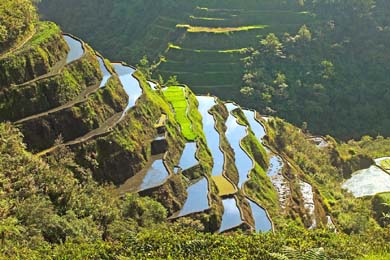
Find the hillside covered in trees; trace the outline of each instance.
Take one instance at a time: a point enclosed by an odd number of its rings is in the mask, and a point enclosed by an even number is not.
[[[158,48],[154,49],[158,64],[150,64],[145,58],[136,66],[107,59],[103,48],[101,53],[75,35],[65,33],[56,23],[39,19],[33,2],[29,0],[4,0],[0,7],[0,259],[262,259],[266,260],[297,259],[388,259],[390,252],[390,139],[382,136],[364,136],[359,140],[341,141],[330,136],[312,136],[307,127],[299,128],[272,113],[273,106],[294,101],[288,78],[298,77],[292,71],[301,65],[304,69],[314,69],[306,65],[306,61],[321,62],[316,75],[305,74],[300,87],[323,84],[324,88],[336,77],[335,61],[318,56],[299,55],[301,48],[313,48],[327,41],[317,42],[312,29],[297,22],[287,25],[297,35],[272,33],[275,28],[286,28],[287,23],[274,21],[271,25],[243,25],[252,18],[257,23],[258,5],[275,13],[294,13],[296,20],[313,21],[313,16],[299,8],[314,8],[309,1],[249,1],[242,5],[235,1],[224,1],[224,8],[220,8],[221,1],[179,3],[174,1],[161,1],[161,5],[146,1],[135,1],[132,9],[120,1],[103,1],[95,11],[106,15],[103,4],[113,4],[111,10],[132,10],[134,16],[148,23],[140,13],[143,7],[161,8],[152,15],[162,15],[174,8],[182,8],[183,20],[189,15],[198,25],[182,22],[173,26],[180,32],[182,43],[210,44],[205,40],[211,32],[217,38],[242,33],[242,39],[255,37],[254,45],[241,52],[225,51],[194,52],[171,42],[166,54],[184,58],[188,51],[194,55],[194,64],[207,57],[244,55],[238,61],[247,63],[241,68],[245,81],[237,89],[241,105],[217,96],[199,94],[179,78],[151,79],[162,73],[164,66],[174,66],[169,57],[159,57]],[[112,40],[112,55],[126,54],[128,50],[119,46],[123,39]],[[207,27],[205,23],[229,23],[226,15],[242,27]],[[264,38],[249,33],[268,28]],[[198,33],[203,34],[204,40],[186,39]],[[87,18],[81,11],[72,22]],[[223,66],[219,63],[202,63],[211,67]],[[133,37],[144,37],[135,28]],[[135,49],[137,55],[143,56],[143,48]],[[340,1],[332,1],[328,7],[332,9]],[[241,44],[235,38],[225,44]],[[43,1],[41,8],[54,8]],[[360,14],[367,9],[352,9]],[[327,16],[326,5],[320,9]],[[115,21],[115,16],[101,21]],[[248,109],[249,104],[261,111]],[[209,11],[218,17],[206,16]],[[198,74],[208,76],[201,69]]]
[[[153,77],[158,79],[160,74],[165,80],[176,75],[180,82],[188,84],[197,93],[211,93],[228,100],[243,102],[265,113],[280,116],[300,127],[304,124],[315,134],[329,134],[344,140],[359,138],[365,134],[389,136],[390,123],[386,115],[389,100],[388,81],[389,17],[390,8],[387,0],[368,0],[329,1],[325,0],[287,1],[252,0],[248,1],[167,1],[82,1],[43,1],[40,9],[44,17],[56,21],[67,30],[81,36],[112,59],[122,59],[135,64],[145,55],[152,61],[157,63]]]

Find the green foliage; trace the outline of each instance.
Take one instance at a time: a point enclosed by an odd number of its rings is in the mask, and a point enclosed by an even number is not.
[[[265,55],[278,56],[282,55],[282,49],[283,47],[278,38],[275,34],[271,33],[272,34],[268,34],[266,38],[260,41],[260,43],[262,47],[261,49],[263,53],[267,54]]]
[[[292,162],[297,165],[304,175],[305,179],[309,180],[312,185],[319,190],[320,194],[323,198],[323,203],[327,209],[337,220],[340,227],[344,232],[351,233],[364,233],[366,230],[376,226],[372,218],[369,206],[369,201],[361,200],[353,198],[350,194],[346,194],[341,188],[340,184],[344,182],[344,170],[349,172],[363,168],[361,164],[366,161],[366,156],[359,152],[341,160],[341,163],[335,156],[341,148],[338,147],[348,147],[347,143],[338,145],[330,142],[330,147],[326,148],[319,148],[311,141],[297,128],[287,123],[280,119],[273,119],[269,121],[268,126],[273,134],[268,139],[269,143],[275,147]]]
[[[306,25],[304,25],[299,29],[298,34],[300,38],[300,40],[304,41],[305,42],[310,42],[312,39],[312,34],[309,29]]]
[[[168,166],[173,167],[178,160],[185,141],[182,134],[189,140],[197,140],[200,165],[192,176],[209,176],[212,164],[212,158],[206,144],[195,95],[187,88],[170,87],[165,94],[151,89],[146,80],[151,74],[149,60],[145,56],[141,61],[135,74],[143,90],[143,94],[112,132],[96,138],[73,148],[77,155],[62,147],[43,160],[29,153],[22,141],[22,134],[9,124],[0,123],[0,258],[43,259],[257,259],[327,259],[386,256],[389,251],[389,230],[378,226],[372,217],[371,202],[376,220],[384,226],[388,225],[388,194],[381,194],[372,199],[355,199],[340,189],[346,165],[351,169],[361,166],[362,160],[370,161],[374,155],[385,155],[388,150],[388,140],[380,137],[375,140],[368,137],[345,144],[330,141],[330,147],[323,149],[317,147],[297,128],[279,119],[269,119],[267,143],[279,151],[289,166],[288,178],[299,177],[311,183],[316,191],[316,203],[324,205],[325,209],[335,220],[339,234],[324,229],[304,230],[299,220],[291,221],[279,215],[276,192],[265,172],[268,161],[265,150],[251,131],[241,145],[256,162],[245,191],[273,214],[277,222],[277,233],[247,234],[235,232],[225,236],[197,231],[217,229],[221,214],[220,201],[216,194],[215,182],[210,181],[211,210],[192,219],[187,218],[175,224],[166,221],[166,216],[181,206],[185,196],[185,185],[181,175],[174,175],[159,191],[152,191],[147,198],[129,193],[119,198],[114,187],[99,184],[95,181],[121,183],[139,171],[150,157],[150,142],[157,134],[154,124],[162,114],[167,114]],[[109,37],[106,32],[101,34],[112,53],[117,51],[117,47],[132,38],[145,37],[114,55],[134,54],[138,56],[153,47],[153,54],[160,53],[168,39],[180,39],[183,46],[168,49],[168,64],[174,70],[196,67],[196,72],[181,70],[179,76],[200,84],[235,84],[241,68],[237,65],[246,51],[251,55],[243,60],[248,73],[244,75],[245,86],[242,93],[249,97],[248,102],[258,103],[259,94],[262,102],[259,106],[270,112],[275,105],[283,112],[304,96],[309,116],[322,110],[315,104],[345,71],[339,71],[343,64],[332,51],[341,44],[348,44],[337,27],[335,35],[323,29],[333,25],[301,26],[299,18],[311,19],[312,15],[296,12],[296,2],[263,0],[233,1],[187,1],[165,0],[160,2],[131,0],[112,2],[84,1],[86,10],[102,14],[99,19],[106,23],[101,17],[112,17],[122,22],[111,33],[121,33],[121,38]],[[126,104],[125,96],[114,75],[105,87],[89,97],[87,101],[74,106],[66,112],[71,114],[56,113],[42,125],[56,133],[51,139],[63,132],[65,140],[72,138],[62,129],[87,132],[106,123],[107,118],[117,112],[121,112]],[[45,104],[43,97],[55,96],[61,104],[81,92],[80,82],[96,82],[96,61],[89,67],[86,61],[80,61],[67,68],[53,82],[59,89],[53,95],[38,86],[26,86],[12,89],[24,96],[23,91],[29,92],[38,104]],[[256,7],[271,10],[277,9],[281,22],[290,15],[298,23],[288,26],[273,20],[260,37],[252,30],[211,35],[200,25],[194,25],[197,31],[183,37],[174,27],[188,14],[179,11],[192,10],[199,17],[209,17],[196,22],[234,24],[231,28],[251,28],[246,22],[269,18],[269,14],[256,11]],[[29,62],[21,54],[31,55],[31,60],[42,59],[48,70],[54,61],[47,50],[52,46],[44,44],[59,38],[59,28],[46,22],[41,29],[9,63],[16,68],[21,68]],[[354,7],[354,22],[363,27],[365,19],[371,16],[374,1],[300,1],[299,5],[310,6],[314,11],[323,6],[323,16],[328,19],[334,7]],[[227,111],[220,103],[212,109],[221,137],[221,147],[226,156],[227,175],[237,183],[237,173],[233,161],[234,153],[225,138]],[[142,25],[142,30],[132,30],[127,35],[127,23],[138,19]],[[318,47],[329,51],[327,43],[332,45],[330,57],[315,55]],[[79,22],[83,16],[81,11],[72,22],[86,32],[91,32]],[[330,42],[317,40],[322,34],[334,36]],[[8,33],[0,23],[0,40],[7,37]],[[297,36],[279,34],[296,27]],[[99,31],[111,31],[103,24],[95,23]],[[243,115],[236,111],[240,124],[247,124]],[[204,66],[205,73],[199,66],[215,58],[215,63]],[[252,42],[259,42],[255,49],[246,48]],[[143,40],[150,38],[155,33],[154,39],[141,46]],[[219,91],[226,95],[232,94],[225,87]],[[74,6],[79,2],[71,0],[64,4]],[[171,102],[176,111],[176,115],[172,112],[167,100]],[[176,84],[177,78],[172,78],[167,85]],[[173,7],[179,10],[174,16],[170,13]],[[166,37],[157,46],[160,34]],[[41,135],[42,144],[50,138]],[[386,19],[382,17],[381,24],[385,29]],[[68,21],[70,16],[64,10],[63,15]],[[215,40],[211,49],[203,49]],[[232,71],[231,75],[226,75],[226,67]],[[161,71],[164,77],[172,71]],[[57,1],[53,1],[55,7],[61,9]],[[207,4],[208,8],[192,8]],[[100,8],[103,2],[110,8]],[[59,51],[57,58],[65,53]],[[241,41],[247,46],[239,46]]]
[[[160,223],[164,221],[167,216],[167,212],[165,208],[160,204],[153,200],[147,197],[143,198],[136,195],[128,194],[125,198],[123,202],[123,216],[126,218],[130,218],[135,220],[141,226],[145,227],[149,227],[153,224]]]
[[[148,78],[150,78],[151,74],[150,64],[148,59],[147,56],[143,56],[143,58],[142,58],[137,66],[137,69],[142,73]]]
[[[388,226],[390,223],[390,193],[382,193],[374,196],[372,200],[372,205],[375,219],[382,225],[380,226]]]
[[[175,116],[177,120],[181,127],[181,131],[184,137],[189,141],[194,141],[197,137],[197,136],[192,129],[192,123],[189,118],[187,113],[190,113],[187,98],[187,89],[183,87],[177,86],[172,86],[163,91],[165,97],[172,106],[175,111]]]
[[[235,100],[239,102],[249,102],[251,106],[266,113],[271,111],[297,125],[307,122],[309,130],[317,134],[330,134],[340,139],[347,140],[353,138],[359,138],[365,134],[375,135],[379,134],[388,135],[389,123],[384,116],[389,97],[386,93],[387,69],[383,67],[388,61],[381,55],[387,51],[383,48],[388,38],[377,30],[378,26],[383,26],[384,21],[379,19],[384,13],[388,14],[388,8],[384,7],[383,1],[330,1],[306,1],[305,6],[315,14],[318,23],[303,25],[294,35],[286,34],[280,38],[280,45],[271,33],[261,41],[244,61],[246,69],[243,79],[243,95]],[[286,76],[285,80],[289,88],[283,90],[273,82],[277,73],[282,73]],[[284,55],[276,54],[274,46],[282,46]],[[247,89],[253,89],[248,100]],[[366,115],[368,119],[362,119],[361,114]]]
[[[72,241],[78,244],[77,249],[82,251],[83,243],[101,243],[105,240],[122,235],[113,232],[118,230],[118,226],[123,225],[121,232],[136,231],[138,225],[149,227],[166,219],[166,210],[158,203],[150,199],[130,195],[121,200],[113,193],[111,187],[99,186],[91,177],[90,172],[77,165],[74,160],[74,155],[66,149],[57,150],[46,162],[39,159],[26,152],[19,132],[9,124],[0,124],[0,139],[2,140],[0,148],[0,165],[1,195],[0,204],[2,208],[0,215],[0,240],[3,257],[12,256],[16,249],[22,255],[30,250],[47,250],[49,245]],[[89,252],[89,257],[96,253],[99,249],[95,248]],[[107,248],[108,244],[103,247]]]
[[[28,33],[30,33],[34,28],[34,24],[37,20],[37,15],[35,9],[30,0],[3,0],[0,4],[0,53],[1,53],[14,44],[17,44],[18,42],[23,40],[23,37],[28,37]]]
[[[339,152],[342,157],[347,157],[353,154],[357,154],[362,153],[374,159],[388,156],[390,153],[390,138],[385,138],[381,136],[374,138],[367,136],[363,136],[359,141],[351,140],[345,145],[341,145],[337,148]]]
[[[36,33],[22,46],[16,50],[10,52],[3,56],[0,56],[0,87],[8,87],[13,84],[20,84],[24,83],[49,72],[55,64],[65,57],[69,47],[67,45],[61,34],[61,31],[56,24],[49,22],[38,22],[36,26]]]

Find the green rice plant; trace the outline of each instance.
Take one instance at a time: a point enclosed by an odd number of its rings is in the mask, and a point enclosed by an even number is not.
[[[390,170],[390,159],[386,159],[388,160],[384,160],[380,162],[380,166],[386,170]]]
[[[242,31],[246,31],[259,29],[263,29],[269,27],[266,25],[251,25],[236,27],[207,27],[193,26],[186,24],[179,24],[175,27],[180,28],[186,28],[187,32],[194,33],[202,32],[211,33],[224,33]]]
[[[194,141],[197,137],[192,128],[192,124],[188,116],[188,103],[186,97],[186,92],[185,88],[177,86],[167,88],[164,92],[164,95],[170,104],[171,104],[175,111],[175,117],[179,124],[180,124],[183,136],[189,141]]]

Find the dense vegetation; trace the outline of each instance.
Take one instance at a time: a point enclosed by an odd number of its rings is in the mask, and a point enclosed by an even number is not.
[[[237,233],[226,236],[216,235],[195,231],[202,228],[200,222],[183,219],[173,224],[166,222],[166,209],[151,199],[130,195],[120,198],[113,193],[112,186],[100,186],[91,178],[91,174],[88,170],[77,165],[71,152],[66,149],[59,150],[45,160],[40,159],[26,151],[19,132],[9,124],[0,124],[0,164],[1,196],[0,203],[2,207],[0,219],[1,258],[35,259],[114,259],[125,257],[132,259],[173,258],[223,258],[235,259],[245,257],[261,259],[301,259],[304,255],[310,259],[342,258],[347,259],[373,253],[377,259],[387,259],[375,254],[381,252],[388,252],[388,230],[376,227],[373,223],[363,225],[361,216],[357,219],[354,231],[349,235],[320,229],[308,231],[291,222],[280,226],[276,234],[255,234],[251,235]],[[347,209],[351,210],[355,206],[349,205]]]
[[[10,26],[4,23],[8,36],[9,27],[17,36],[7,39],[6,54],[0,56],[1,69],[0,94],[0,259],[275,259],[388,259],[390,255],[390,193],[381,193],[371,197],[355,198],[340,186],[354,171],[372,166],[374,158],[390,156],[390,138],[365,136],[358,141],[340,142],[329,136],[324,138],[325,146],[316,145],[309,131],[314,111],[320,115],[327,110],[311,109],[322,97],[331,102],[336,94],[341,97],[346,94],[341,87],[333,94],[334,86],[351,76],[349,88],[358,81],[364,85],[373,74],[368,68],[365,75],[355,68],[346,69],[346,62],[360,64],[352,58],[360,45],[350,43],[360,37],[365,40],[375,24],[377,30],[372,41],[361,46],[368,47],[382,40],[383,45],[363,53],[365,58],[372,58],[385,44],[388,17],[377,9],[387,9],[385,1],[274,1],[268,0],[186,1],[165,0],[158,2],[133,1],[103,1],[98,4],[113,7],[107,10],[98,5],[94,10],[117,22],[130,10],[132,15],[120,26],[113,26],[120,31],[127,29],[127,22],[138,20],[149,29],[164,20],[174,27],[168,37],[181,38],[165,50],[168,57],[159,57],[153,65],[144,56],[132,78],[142,93],[127,111],[128,91],[114,72],[104,86],[100,87],[102,72],[95,51],[84,43],[84,55],[72,63],[61,62],[69,50],[58,27],[54,23],[37,21],[31,2],[16,1],[20,6],[7,1],[0,5],[0,20],[9,15]],[[242,104],[254,106],[270,113],[284,113],[296,123],[308,119],[301,129],[277,117],[266,118],[255,115],[267,130],[264,140],[258,140],[247,118],[240,108],[230,112],[241,126],[247,126],[247,134],[240,142],[240,147],[253,161],[248,180],[242,188],[238,185],[242,173],[236,160],[240,155],[231,143],[229,113],[222,99],[215,98],[216,104],[209,111],[211,127],[215,128],[224,164],[220,178],[212,175],[213,159],[212,154],[206,140],[207,129],[203,129],[201,114],[197,98],[191,90],[178,82],[184,74],[169,78],[164,72],[166,65],[174,70],[193,68],[197,73],[185,72],[188,79],[198,82],[233,80],[245,71],[242,89],[240,82],[228,91],[225,87],[217,90],[221,95],[243,100]],[[173,219],[190,197],[190,187],[200,179],[207,179],[208,209]],[[156,58],[170,40],[166,37],[156,46],[142,43],[151,35],[140,27],[130,35],[138,38],[122,54],[133,52],[140,57],[149,49]],[[242,222],[225,234],[217,234],[228,208],[221,201],[233,196]],[[274,232],[253,233],[255,215],[247,199],[253,200],[265,210],[263,220],[271,219]],[[199,163],[185,170],[177,169],[185,143],[195,141],[197,145],[196,158]],[[163,183],[143,189],[137,182],[144,182],[148,172],[161,174],[163,170],[149,166],[161,161],[168,175]],[[276,175],[287,188],[281,190],[267,171],[272,164],[270,157],[276,155],[285,164]],[[340,137],[360,136],[364,131],[351,126],[351,133],[344,134],[342,126],[333,131]],[[159,80],[169,87],[151,86],[146,79],[163,73]],[[129,40],[129,35],[122,35],[117,42],[119,46]],[[305,109],[307,117],[293,116],[298,109]],[[70,23],[83,19],[83,8]],[[224,77],[224,68],[231,68],[231,78]],[[175,16],[167,19],[173,7],[179,10]],[[113,73],[115,68],[107,60],[106,68]],[[360,101],[364,101],[368,94],[358,92]],[[310,186],[310,192],[302,190],[302,182]],[[366,29],[356,30],[350,27],[357,24]],[[84,1],[84,9],[96,2]],[[208,49],[212,40],[217,40],[214,48]],[[65,10],[61,20],[69,21]],[[300,107],[293,102],[308,101]],[[377,57],[377,61],[386,62],[386,57]],[[54,1],[42,9],[55,7]],[[100,28],[104,33],[112,24]],[[322,94],[310,93],[312,87]],[[211,71],[208,75],[199,65]],[[11,27],[20,22],[20,29]],[[145,15],[146,6],[152,11]],[[219,62],[208,62],[216,57]]]
[[[23,38],[28,36],[34,29],[34,23],[37,19],[35,8],[30,0],[17,0],[13,1],[5,0],[0,2],[0,55],[7,48],[16,42],[23,41]]]
[[[77,0],[55,1],[42,1],[39,7],[45,18],[56,21],[60,25],[68,31],[78,35],[88,42],[92,43],[94,48],[112,60],[123,60],[136,64],[145,54],[153,58],[158,57],[159,53],[165,50],[167,43],[171,40],[170,30],[175,28],[176,22],[176,17],[169,18],[172,10],[177,10],[179,3],[180,7],[179,10],[184,11],[187,4],[177,0],[168,0],[158,1],[148,0],[144,1],[136,0],[121,0],[117,1],[93,0],[89,0],[81,2]],[[77,8],[77,12],[69,8],[71,6]],[[176,11],[175,14],[181,17],[181,12]],[[160,16],[167,16],[168,18],[160,20]],[[192,7],[192,1],[188,4]]]
[[[318,134],[331,134],[340,139],[360,138],[363,134],[390,136],[390,122],[386,116],[386,111],[389,100],[388,82],[389,58],[386,54],[389,47],[389,6],[387,0],[311,1],[270,1],[266,0],[236,1],[170,1],[160,1],[156,4],[148,1],[103,1],[97,5],[95,1],[85,1],[81,4],[57,0],[43,2],[41,9],[47,18],[56,20],[67,29],[84,37],[109,56],[116,59],[120,57],[135,63],[145,54],[152,60],[159,61],[158,55],[164,56],[154,75],[156,79],[160,73],[165,79],[176,74],[180,81],[188,84],[198,93],[212,93],[224,98],[243,102],[268,114],[273,112],[300,127],[304,122],[312,132]],[[175,13],[168,11],[174,6]],[[91,16],[87,13],[97,13]]]
[[[383,17],[389,11],[386,1],[337,1],[331,4],[326,1],[317,1],[311,7],[318,17],[322,17],[326,22],[318,25],[307,26],[303,25],[294,35],[286,34],[281,37],[271,34],[259,42],[245,60],[246,73],[243,77],[244,86],[241,90],[243,96],[240,100],[250,101],[252,105],[269,113],[271,109],[279,115],[298,125],[307,122],[309,129],[316,133],[329,134],[344,139],[358,138],[363,134],[375,135],[380,134],[388,136],[390,124],[386,113],[390,99],[388,81],[389,60],[387,54],[389,38],[387,21]]]

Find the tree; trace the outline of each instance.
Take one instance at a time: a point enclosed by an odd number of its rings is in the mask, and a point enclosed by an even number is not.
[[[244,86],[246,87],[241,88],[240,93],[244,95],[245,96],[253,96],[254,92],[254,89],[248,86]]]
[[[122,207],[123,216],[126,218],[131,218],[137,221],[139,225],[144,226],[149,226],[153,224],[159,223],[166,219],[167,213],[166,209],[159,203],[147,197],[140,197],[134,194],[127,194]]]
[[[151,77],[151,68],[150,63],[146,55],[140,60],[140,61],[138,65],[137,64],[137,69],[140,70],[149,80]]]
[[[283,46],[281,42],[280,42],[278,38],[274,33],[269,33],[266,38],[260,41],[261,47],[262,52],[272,56],[281,56],[283,55],[283,51],[282,50]]]
[[[282,89],[282,90],[287,88],[289,86],[286,83],[286,75],[280,72],[278,72],[274,81],[274,84],[278,87],[276,88]]]
[[[312,35],[309,29],[306,25],[303,25],[299,30],[298,32],[299,40],[305,43],[306,42],[310,42],[312,39]]]
[[[325,60],[321,62],[321,77],[324,79],[331,79],[335,74],[334,66],[332,62],[327,60]]]
[[[179,84],[178,79],[177,81],[177,77],[175,74],[174,76],[170,76],[169,78],[163,85],[168,87],[170,86],[174,86]]]
[[[34,24],[37,20],[37,16],[35,8],[30,0],[2,0],[0,3],[0,52],[7,48],[25,36],[26,32],[30,31],[34,26]]]

